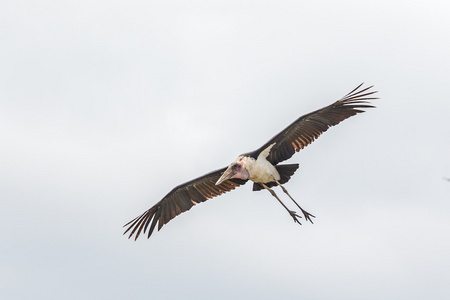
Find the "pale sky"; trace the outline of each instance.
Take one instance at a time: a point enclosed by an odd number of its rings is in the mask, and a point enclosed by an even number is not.
[[[0,299],[412,299],[450,299],[450,183],[443,178],[450,177],[450,3],[442,1],[82,1],[5,1],[0,4],[0,199]],[[376,108],[340,123],[286,163],[300,163],[299,169],[285,188],[304,208],[316,216],[313,224],[296,225],[279,203],[267,191],[251,192],[251,184],[198,205],[170,222],[148,240],[142,237],[136,242],[123,236],[122,226],[164,197],[174,186],[229,164],[240,154],[254,150],[301,115],[336,101],[362,82],[379,90]],[[293,204],[278,188],[277,192],[292,209]]]

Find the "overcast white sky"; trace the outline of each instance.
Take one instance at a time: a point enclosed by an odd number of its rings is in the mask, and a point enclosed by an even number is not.
[[[91,1],[3,1],[0,5],[0,226],[0,299],[450,299],[450,182],[443,179],[450,176],[450,3],[441,1]],[[286,187],[296,200],[317,217],[314,224],[296,225],[274,198],[264,191],[252,193],[250,184],[202,204],[176,218],[149,239],[127,240],[121,226],[157,202],[174,186],[232,162],[240,153],[254,150],[296,118],[339,99],[363,81],[379,91],[376,108],[343,122],[288,161],[300,163],[300,168]],[[279,194],[292,208],[292,204],[280,190]]]

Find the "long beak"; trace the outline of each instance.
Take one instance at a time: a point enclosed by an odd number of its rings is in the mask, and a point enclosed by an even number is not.
[[[235,174],[232,169],[231,167],[228,167],[222,175],[218,180],[215,185],[219,185],[223,182],[227,180],[232,178]]]

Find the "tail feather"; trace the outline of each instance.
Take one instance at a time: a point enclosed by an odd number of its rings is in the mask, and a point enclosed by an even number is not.
[[[280,179],[278,183],[283,184],[289,181],[291,177],[299,167],[299,164],[286,164],[284,165],[276,165],[275,167],[280,175]],[[253,186],[253,191],[258,191],[264,189],[264,187],[258,183],[254,183]],[[268,182],[270,183],[266,183],[266,186],[271,187],[275,186],[278,184],[274,182]]]

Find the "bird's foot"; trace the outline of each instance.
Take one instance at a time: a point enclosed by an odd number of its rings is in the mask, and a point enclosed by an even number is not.
[[[295,211],[290,211],[289,209],[289,213],[294,220],[294,222],[299,223],[297,224],[302,225],[298,219],[299,218],[300,218],[302,217],[298,215]]]
[[[315,216],[302,209],[301,210],[304,216],[306,221],[310,221],[313,225],[313,222],[311,218],[311,217],[315,218]]]

